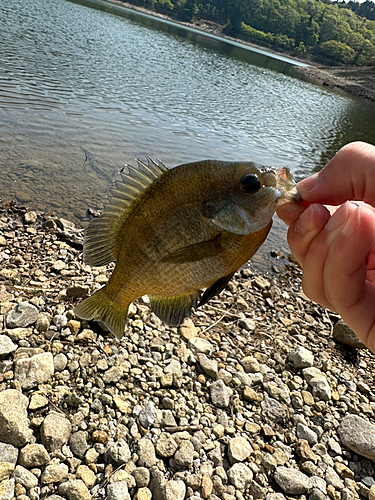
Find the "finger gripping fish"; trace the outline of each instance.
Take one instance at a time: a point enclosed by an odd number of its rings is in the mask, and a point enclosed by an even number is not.
[[[272,225],[272,217],[277,204],[284,200],[299,200],[289,169],[272,170],[250,162],[228,162],[207,160],[181,165],[171,169],[149,159],[147,164],[138,160],[138,168],[127,166],[121,173],[122,180],[115,183],[110,200],[100,217],[92,220],[85,232],[84,249],[84,261],[91,266],[102,266],[116,260],[116,266],[107,284],[77,306],[75,312],[79,318],[101,320],[118,339],[123,336],[128,308],[133,300],[147,294],[150,299],[151,308],[160,319],[171,325],[178,325],[191,314],[192,308],[205,304],[209,299],[222,291],[235,272],[249,260],[263,243]],[[201,289],[206,289],[202,296]]]

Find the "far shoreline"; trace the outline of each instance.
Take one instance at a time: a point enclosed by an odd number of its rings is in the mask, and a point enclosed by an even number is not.
[[[172,22],[182,26],[192,28],[207,34],[212,34],[225,40],[240,43],[247,46],[296,61],[294,68],[295,72],[300,75],[302,79],[307,79],[318,85],[324,86],[337,91],[343,92],[354,98],[366,99],[368,101],[375,102],[375,66],[368,67],[344,66],[330,66],[319,64],[308,59],[298,58],[283,52],[279,52],[269,48],[254,44],[242,39],[233,38],[223,34],[221,25],[205,20],[195,23],[191,23],[177,20],[172,17],[140,6],[136,6],[125,1],[119,0],[104,0],[110,3],[112,3],[140,13],[145,14]],[[308,64],[305,67],[297,65],[298,62]]]

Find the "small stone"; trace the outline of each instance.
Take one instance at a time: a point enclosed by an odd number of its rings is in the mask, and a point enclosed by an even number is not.
[[[149,429],[153,424],[155,420],[156,416],[156,410],[154,404],[150,401],[149,401],[146,406],[144,406],[138,416],[138,420],[143,429]]]
[[[286,406],[275,399],[268,397],[266,394],[261,404],[262,409],[272,421],[276,422],[280,422],[287,418],[288,414],[288,411]]]
[[[230,400],[230,391],[221,378],[216,381],[210,385],[210,394],[213,405],[220,408],[224,408],[229,406]]]
[[[213,491],[213,483],[211,479],[208,475],[203,475],[201,483],[201,494],[203,498],[204,499],[208,499],[212,493]]]
[[[128,402],[123,400],[120,396],[116,395],[113,395],[112,397],[115,404],[117,408],[121,413],[126,414],[130,413],[130,407]]]
[[[25,301],[18,304],[6,315],[6,323],[8,328],[13,328],[26,327],[36,322],[38,318],[38,312],[37,308],[33,305]]]
[[[150,481],[150,474],[149,470],[145,467],[136,467],[132,472],[133,477],[135,478],[137,488],[142,488],[148,486],[148,485]]]
[[[107,432],[103,430],[96,430],[92,433],[91,437],[92,441],[96,443],[106,444],[109,440],[109,436]]]
[[[17,464],[18,456],[18,449],[14,446],[8,443],[6,443],[0,442],[0,459],[1,461],[9,463],[15,466]]]
[[[185,483],[181,480],[171,480],[166,482],[164,492],[164,496],[165,500],[184,500],[186,492],[186,488]]]
[[[95,485],[96,481],[96,476],[94,472],[88,467],[85,465],[81,465],[77,468],[76,475],[77,478],[82,480],[88,488],[92,488]]]
[[[193,338],[197,337],[198,331],[193,322],[190,318],[188,318],[184,320],[184,322],[180,325],[179,329],[179,333],[184,339],[184,340],[188,341]]]
[[[356,349],[366,349],[366,346],[349,327],[345,324],[343,320],[339,320],[333,327],[333,339],[340,343]]]
[[[1,441],[20,448],[32,440],[32,434],[28,424],[27,414],[28,398],[18,391],[13,389],[10,389],[0,392],[0,431]]]
[[[28,490],[37,486],[38,484],[38,478],[33,474],[21,465],[17,465],[14,472],[14,478],[16,481],[16,483],[20,483],[22,485]]]
[[[87,433],[84,431],[77,431],[70,436],[69,443],[70,448],[74,455],[81,459],[83,458],[88,448],[87,437]]]
[[[235,463],[227,472],[228,477],[231,483],[237,490],[244,491],[250,484],[253,478],[253,473],[251,469],[246,465],[242,463]]]
[[[60,273],[59,272],[67,268],[67,264],[63,261],[61,260],[57,260],[52,264],[51,269],[54,272]]]
[[[213,347],[211,343],[208,341],[199,337],[194,337],[190,339],[189,338],[188,345],[189,349],[194,353],[196,354],[203,353],[201,354],[211,355],[213,351]]]
[[[139,457],[138,460],[138,466],[150,468],[157,463],[157,459],[155,453],[155,449],[154,445],[150,439],[143,438],[138,441],[138,446],[137,453]]]
[[[41,444],[33,443],[35,444],[29,444],[22,448],[20,452],[19,463],[25,467],[30,469],[42,467],[48,463],[49,463],[51,459],[45,447]]]
[[[301,346],[299,346],[291,352],[288,357],[288,361],[296,368],[299,369],[307,367],[313,366],[314,362],[314,355],[307,349]]]
[[[165,433],[161,433],[156,443],[156,452],[159,456],[167,458],[173,456],[176,451],[178,446],[176,442],[170,434]]]
[[[109,445],[107,452],[110,457],[115,461],[117,465],[121,465],[127,463],[131,460],[131,453],[128,445],[126,441],[121,438],[115,444],[114,442]]]
[[[163,374],[160,378],[160,383],[163,388],[170,387],[173,385],[173,374],[171,373],[166,373],[168,374]]]
[[[334,469],[330,466],[328,466],[326,470],[325,477],[325,478],[327,485],[332,485],[336,490],[340,490],[344,488],[344,484]]]
[[[44,407],[48,405],[48,401],[45,397],[40,394],[36,393],[34,393],[31,397],[29,405],[29,410],[36,410]]]
[[[60,463],[59,460],[54,459],[48,464],[44,470],[41,478],[42,484],[47,484],[58,483],[62,481],[67,478],[69,471],[68,467],[65,463]]]
[[[293,495],[299,495],[304,493],[308,491],[312,486],[310,478],[298,470],[297,469],[289,468],[282,466],[276,468],[274,476],[275,480],[285,493]]]
[[[229,441],[228,446],[228,455],[231,463],[240,462],[244,461],[245,459],[249,457],[253,450],[249,442],[245,438],[241,437],[235,437]]]
[[[207,375],[212,378],[216,378],[218,374],[218,364],[216,360],[209,359],[205,354],[198,354],[198,359],[200,366],[205,373]]]
[[[54,373],[53,355],[46,351],[45,353],[37,354],[29,358],[22,358],[17,361],[15,365],[15,378],[20,384],[22,389],[28,390],[46,382],[50,380]]]
[[[246,330],[247,331],[253,331],[256,329],[256,325],[255,321],[249,318],[239,319],[238,326],[241,328]]]
[[[10,500],[14,498],[15,482],[14,478],[0,482],[0,500]]]
[[[6,335],[0,335],[0,357],[5,356],[13,352],[17,349],[17,345],[13,343],[11,339]]]
[[[29,211],[24,214],[24,220],[26,224],[33,224],[37,222],[37,215],[35,211]]]
[[[135,496],[134,495],[134,500],[151,500],[152,498],[152,494],[150,490],[146,487],[142,487],[138,489]]]
[[[15,468],[15,464],[4,461],[0,461],[0,482],[6,480],[8,480],[13,473]],[[2,457],[0,459],[1,460],[4,458]]]
[[[375,426],[359,416],[350,414],[344,417],[339,427],[338,431],[342,444],[351,450],[371,460],[375,460]]]
[[[243,367],[246,373],[256,373],[260,371],[260,365],[258,361],[254,357],[248,356],[241,360],[241,364]]]
[[[82,480],[78,479],[74,479],[62,484],[59,489],[59,493],[68,498],[68,500],[91,500],[91,496],[86,486]]]
[[[194,447],[191,442],[186,440],[182,440],[174,456],[175,463],[180,467],[188,468],[192,466],[194,457]]]
[[[55,412],[51,412],[44,420],[40,430],[41,434],[41,440],[43,444],[48,451],[55,451],[60,449],[64,444],[68,443],[71,433],[71,425],[69,420],[64,416],[60,413]]]
[[[306,425],[299,423],[298,422],[296,429],[296,434],[298,438],[298,439],[302,439],[307,441],[310,445],[315,445],[318,441],[318,437],[316,433]]]

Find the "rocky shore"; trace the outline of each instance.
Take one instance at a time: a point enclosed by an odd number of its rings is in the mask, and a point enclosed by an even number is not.
[[[131,500],[192,500],[293,499],[324,500],[375,499],[375,356],[361,346],[334,314],[310,302],[301,291],[301,272],[294,260],[275,251],[271,255],[284,265],[281,273],[275,265],[267,275],[255,274],[251,267],[240,270],[224,292],[177,329],[164,326],[149,310],[146,298],[132,305],[125,335],[121,342],[106,334],[98,324],[79,321],[72,311],[76,302],[106,282],[109,268],[92,268],[82,263],[82,230],[54,215],[35,212],[12,204],[0,207],[0,500]]]

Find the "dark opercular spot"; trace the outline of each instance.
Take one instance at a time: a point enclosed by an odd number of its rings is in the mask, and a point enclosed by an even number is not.
[[[258,191],[261,187],[261,183],[258,177],[254,174],[246,174],[241,178],[240,183],[240,189],[246,193],[254,193]]]

